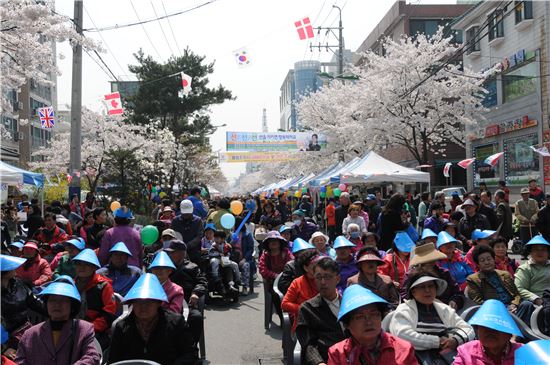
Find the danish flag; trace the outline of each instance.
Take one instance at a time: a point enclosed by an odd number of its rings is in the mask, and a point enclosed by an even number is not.
[[[308,39],[314,37],[313,27],[312,26],[309,17],[306,17],[301,20],[295,22],[295,24],[300,40]]]
[[[104,100],[107,106],[108,111],[108,115],[118,115],[123,114],[123,110],[120,96],[119,92],[115,92],[110,94],[105,95]]]
[[[457,163],[459,166],[465,169],[466,169],[477,159],[473,158],[469,158],[461,161]]]

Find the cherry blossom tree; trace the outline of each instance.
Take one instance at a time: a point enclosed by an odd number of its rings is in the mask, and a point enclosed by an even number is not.
[[[59,73],[59,70],[56,65],[53,43],[69,40],[73,44],[82,44],[84,48],[99,50],[100,48],[94,41],[78,34],[70,18],[56,13],[53,7],[54,1],[16,0],[0,0],[0,72],[2,76],[2,96],[6,90],[13,90],[19,91],[20,87],[30,79],[44,86],[52,86],[49,75]],[[3,96],[3,108],[9,110],[6,101]]]
[[[125,123],[119,119],[113,119],[83,107],[82,114],[82,129],[83,141],[81,147],[82,172],[77,172],[84,175],[88,181],[91,191],[94,191],[105,172],[107,160],[129,153],[135,155],[144,165],[148,160],[150,153],[156,154],[157,142],[148,137],[143,127]],[[31,163],[31,169],[41,169],[45,174],[55,176],[59,174],[76,173],[69,171],[70,151],[70,132],[56,134],[48,147],[44,147],[33,153],[33,156],[42,156],[43,161],[36,161]]]
[[[385,55],[381,56],[370,52],[363,55],[365,65],[353,70],[359,79],[353,83],[336,82],[316,93],[304,98],[298,106],[298,115],[305,128],[325,133],[330,137],[327,152],[344,154],[344,159],[348,159],[352,153],[362,154],[368,149],[381,149],[395,145],[405,147],[420,164],[426,164],[430,152],[439,151],[449,142],[464,146],[466,127],[475,125],[485,109],[480,105],[485,91],[482,87],[485,75],[462,69],[459,63],[447,62],[457,51],[450,38],[445,38],[442,29],[429,38],[422,34],[411,37],[404,37],[396,41],[388,39],[384,42]],[[429,77],[435,69],[435,75]]]

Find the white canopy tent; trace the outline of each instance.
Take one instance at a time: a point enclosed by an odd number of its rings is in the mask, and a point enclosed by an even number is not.
[[[15,186],[23,184],[27,184],[36,186],[42,188],[41,191],[42,213],[44,211],[43,207],[44,201],[44,175],[39,173],[30,172],[9,164],[0,161],[0,183],[11,186]]]
[[[356,164],[360,162],[362,160],[358,157],[356,157],[350,161],[346,164],[326,174],[322,178],[318,179],[319,185],[326,185],[332,183],[339,182],[340,176],[341,175],[346,172],[353,168]]]
[[[410,183],[430,183],[430,174],[405,167],[388,160],[387,160],[371,150],[367,155],[351,168],[347,171],[341,173],[340,182],[347,184],[370,183],[395,182]]]

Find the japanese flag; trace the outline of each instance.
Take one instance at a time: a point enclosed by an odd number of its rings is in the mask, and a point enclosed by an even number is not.
[[[110,94],[105,95],[104,100],[108,110],[108,115],[119,115],[123,114],[123,109],[119,92],[115,92]]]
[[[443,173],[446,178],[450,177],[450,169],[452,165],[453,164],[449,162],[444,166]]]
[[[192,81],[192,77],[188,75],[183,72],[181,72],[182,88],[182,93],[185,97],[186,96],[190,93],[192,89],[191,87]]]

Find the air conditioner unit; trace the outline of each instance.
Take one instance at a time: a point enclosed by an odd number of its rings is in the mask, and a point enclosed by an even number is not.
[[[13,135],[14,142],[15,141],[23,140],[24,138],[24,134],[21,132],[14,132]]]

